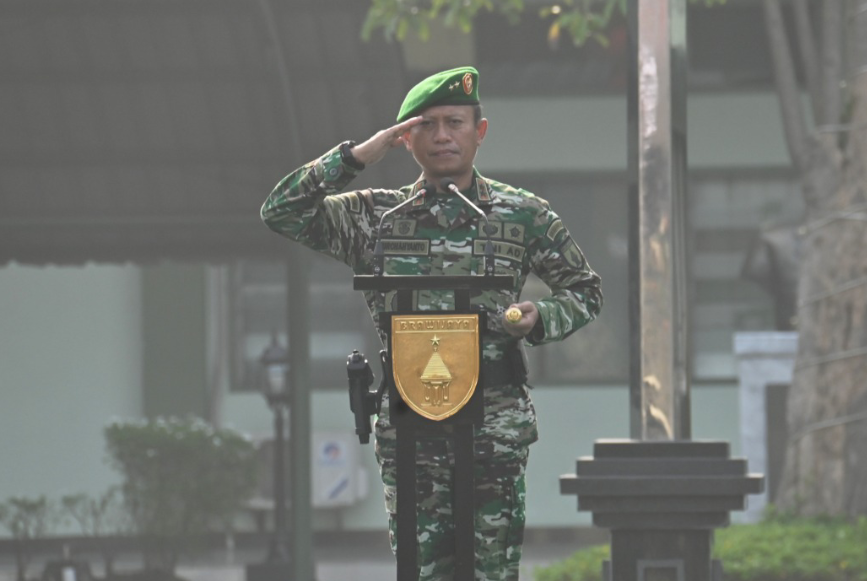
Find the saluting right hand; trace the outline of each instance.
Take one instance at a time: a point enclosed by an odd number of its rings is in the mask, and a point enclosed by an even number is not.
[[[366,165],[370,165],[379,161],[393,148],[399,146],[402,142],[402,136],[414,126],[419,124],[422,120],[422,116],[417,116],[378,132],[366,141],[351,148],[351,152],[357,161]]]

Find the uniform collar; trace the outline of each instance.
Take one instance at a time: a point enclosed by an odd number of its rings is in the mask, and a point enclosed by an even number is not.
[[[472,186],[467,190],[461,191],[469,200],[479,206],[490,206],[494,201],[494,192],[487,180],[474,167]],[[429,210],[437,197],[436,195],[427,195],[412,202],[412,210]],[[415,195],[422,187],[424,183],[424,179],[419,177],[419,180],[413,184],[410,195]]]

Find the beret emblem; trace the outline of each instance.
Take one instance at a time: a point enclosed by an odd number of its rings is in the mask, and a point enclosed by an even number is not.
[[[462,83],[465,94],[470,95],[473,89],[473,79],[472,74],[468,72],[463,76]]]

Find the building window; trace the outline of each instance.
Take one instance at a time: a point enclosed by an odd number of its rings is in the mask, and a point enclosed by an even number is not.
[[[628,70],[628,36],[626,19],[616,13],[606,31],[607,46],[591,40],[581,47],[575,46],[568,34],[562,31],[558,42],[550,41],[548,31],[552,20],[540,18],[529,9],[518,24],[511,24],[504,16],[494,13],[480,13],[474,27],[475,62],[483,73],[484,94],[488,96],[618,94],[625,92]],[[749,90],[772,87],[773,78],[761,3],[730,3],[725,6],[708,7],[698,3],[689,5],[687,15],[689,58],[689,79],[691,88],[703,90]],[[790,23],[789,33],[795,32]]]
[[[733,353],[733,335],[739,331],[774,329],[774,298],[756,283],[742,275],[744,264],[763,230],[789,227],[798,223],[803,213],[803,202],[797,182],[789,176],[776,173],[746,175],[733,173],[728,175],[697,175],[690,180],[689,203],[690,316],[693,377],[695,381],[733,381],[737,374]],[[590,265],[601,276],[605,304],[598,319],[565,341],[527,350],[531,363],[531,382],[548,385],[560,384],[627,383],[629,379],[629,290],[627,184],[622,178],[608,177],[523,175],[506,177],[505,181],[524,187],[549,201],[586,255]],[[525,298],[531,300],[547,295],[548,290],[541,281],[531,277],[525,290]]]
[[[798,182],[788,176],[772,175],[751,176],[732,175],[699,177],[691,180],[689,196],[689,211],[691,235],[691,272],[693,295],[691,314],[694,378],[698,380],[732,380],[737,374],[733,353],[733,334],[739,331],[774,330],[774,298],[753,281],[742,275],[745,262],[757,243],[761,232],[781,228],[795,228],[803,217],[804,205]]]
[[[589,179],[585,176],[563,176],[555,178],[538,175],[527,175],[503,180],[524,188],[547,200],[583,251],[590,265],[601,277],[605,304],[598,319],[565,340],[527,349],[530,365],[530,382],[547,385],[559,384],[568,385],[604,383],[626,384],[629,374],[628,267],[627,212],[627,189],[625,180],[614,178]],[[549,294],[548,286],[532,275],[528,280],[522,300],[535,300]]]
[[[381,348],[361,293],[352,290],[352,272],[344,265],[328,257],[310,252],[309,270],[310,286],[308,321],[310,330],[311,380],[313,388],[346,388],[346,358],[354,348],[364,352],[379,378],[378,352]],[[287,265],[279,262],[256,262],[244,261],[233,266],[233,389],[237,391],[257,390],[258,359],[274,333],[282,344],[292,348],[287,339],[287,298],[286,293]]]

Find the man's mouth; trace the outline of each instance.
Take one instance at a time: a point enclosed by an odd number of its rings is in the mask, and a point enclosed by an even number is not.
[[[438,150],[431,153],[432,157],[441,157],[454,156],[458,155],[458,152],[454,150]]]

